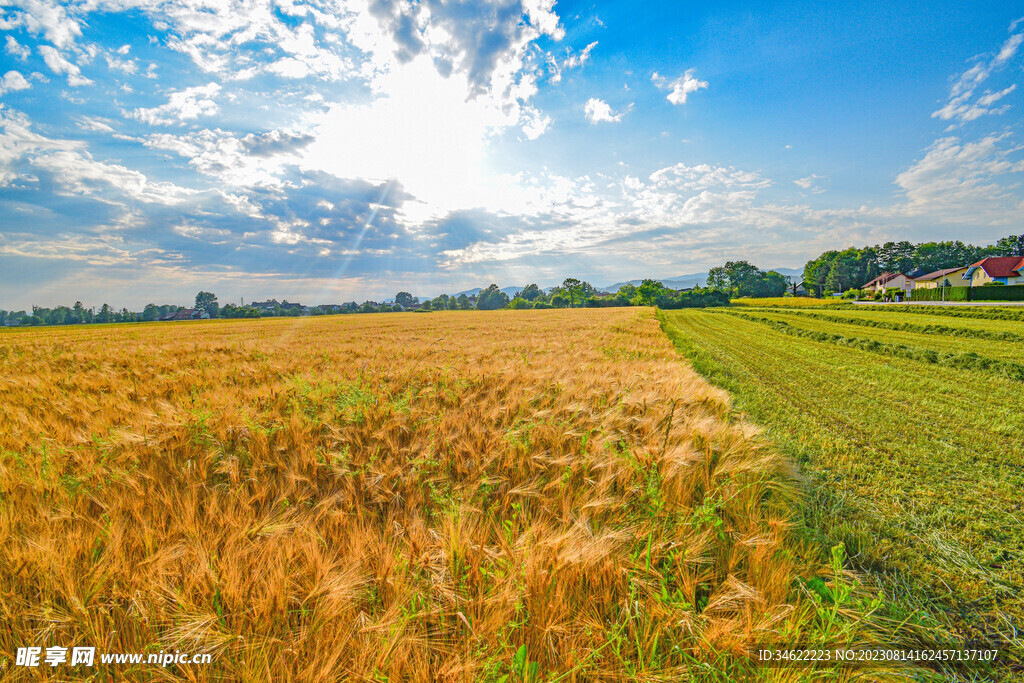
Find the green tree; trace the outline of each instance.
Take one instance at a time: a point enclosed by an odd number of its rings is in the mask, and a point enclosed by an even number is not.
[[[737,296],[753,296],[759,280],[763,278],[764,272],[746,261],[729,261],[722,266],[710,269],[707,284],[712,287],[733,290]]]
[[[723,266],[713,268],[709,271],[708,284],[711,287],[730,290],[738,296],[764,297],[781,296],[785,293],[786,285],[785,277],[774,271],[765,272],[746,261],[729,261]]]
[[[534,308],[531,301],[520,296],[515,296],[508,305],[508,308],[514,310],[521,310]]]
[[[878,266],[883,271],[897,273],[905,273],[915,268],[915,255],[916,249],[914,245],[908,241],[888,242],[876,248]]]
[[[915,245],[914,266],[926,272],[931,272],[946,268],[965,266],[977,261],[984,257],[986,249],[958,241],[947,241],[943,242],[928,242]]]
[[[661,282],[651,279],[644,279],[641,285],[636,288],[636,293],[634,301],[637,305],[646,306],[655,306],[659,298],[668,290]]]
[[[1016,236],[1012,235],[999,239],[995,247],[996,255],[1001,256],[1011,256],[1024,257],[1024,233]]]
[[[625,305],[632,305],[633,301],[637,294],[637,287],[628,283],[621,287],[616,294],[616,298]]]
[[[409,308],[418,303],[418,299],[412,296],[411,293],[404,291],[399,291],[395,297],[395,303],[400,305],[404,308]]]
[[[518,294],[518,296],[528,301],[534,301],[543,296],[543,292],[536,283],[531,283],[524,287]]]
[[[508,295],[501,291],[496,284],[492,284],[478,295],[476,307],[479,310],[494,310],[504,308],[508,305],[509,301]]]
[[[565,279],[561,286],[562,293],[568,298],[570,307],[576,307],[577,303],[582,303],[582,298],[580,294],[583,282],[579,279],[570,277]]]
[[[101,308],[100,312],[96,316],[96,323],[108,323],[112,322],[113,316],[113,312],[109,304],[104,303]]]
[[[211,292],[201,291],[196,295],[195,302],[195,309],[199,311],[205,312],[212,318],[218,317],[219,307],[216,295]]]
[[[567,298],[571,307],[576,307],[581,306],[586,299],[594,294],[596,290],[589,282],[570,277],[565,279],[562,284],[560,290],[563,295]]]
[[[472,307],[472,303],[469,298],[466,294],[460,294],[457,298],[457,306],[459,310],[470,310]]]
[[[767,271],[761,279],[760,287],[762,291],[755,296],[774,297],[780,297],[784,295],[788,284],[785,276],[775,271]]]
[[[71,322],[78,324],[86,322],[86,310],[81,301],[76,301],[72,309],[72,318]]]

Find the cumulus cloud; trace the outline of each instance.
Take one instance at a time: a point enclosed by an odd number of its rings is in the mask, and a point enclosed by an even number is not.
[[[31,52],[29,48],[20,44],[13,36],[9,35],[6,38],[5,52],[15,57],[21,61],[25,61],[30,56]]]
[[[401,63],[408,63],[421,54],[429,55],[432,60],[465,74],[472,94],[499,93],[503,88],[514,84],[530,43],[545,34],[559,40],[564,34],[550,0],[497,0],[492,3],[449,3],[436,0],[414,4],[391,0],[378,0],[371,4],[370,11],[393,44],[393,54]]]
[[[546,132],[552,122],[551,118],[543,114],[537,109],[531,106],[525,106],[522,108],[521,127],[524,134],[529,140],[535,140]]]
[[[109,69],[120,71],[127,75],[135,75],[138,71],[138,64],[136,60],[132,59],[123,59],[122,56],[128,53],[123,48],[115,53],[107,53],[104,57]]]
[[[671,90],[666,98],[671,103],[675,105],[686,104],[689,95],[708,87],[708,82],[700,80],[695,77],[696,69],[689,69],[682,76],[670,82],[656,72],[652,76],[652,82],[660,88]]]
[[[595,98],[591,98],[584,104],[584,112],[586,117],[592,124],[596,124],[600,122],[616,122],[621,121],[624,112],[615,113],[609,105],[601,99]]]
[[[0,30],[10,30],[21,27],[33,34],[43,34],[48,41],[59,48],[69,47],[81,33],[81,29],[77,21],[69,17],[66,8],[60,3],[43,0],[7,0],[0,16]]]
[[[0,78],[0,95],[13,91],[24,90],[30,88],[30,84],[19,71],[10,70]]]
[[[55,48],[46,45],[37,47],[47,66],[56,74],[66,74],[68,85],[74,87],[90,85],[94,82],[86,77],[81,76],[80,68],[75,64],[70,62],[66,59]]]
[[[1024,161],[1017,159],[1021,148],[1007,146],[1008,134],[988,136],[973,142],[961,142],[957,137],[948,137],[937,140],[927,151],[923,157],[897,176],[896,183],[903,193],[906,202],[898,207],[901,212],[910,215],[928,215],[944,221],[989,222],[994,224],[1019,223],[1024,217],[1024,208],[1007,179],[1024,171]]]
[[[166,103],[157,107],[136,109],[130,113],[131,118],[153,125],[165,126],[182,123],[204,116],[213,116],[219,112],[219,107],[214,99],[221,90],[221,86],[213,81],[204,86],[195,86],[170,94]]]

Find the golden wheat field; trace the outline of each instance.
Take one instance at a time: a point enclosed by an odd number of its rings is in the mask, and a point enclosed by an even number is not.
[[[855,586],[791,529],[795,494],[785,462],[752,429],[731,418],[729,400],[680,361],[649,309],[589,309],[359,316],[13,330],[0,332],[0,658],[11,661],[18,646],[85,645],[107,652],[207,652],[209,665],[106,665],[57,675],[101,680],[380,681],[656,680],[840,680],[864,674],[864,669],[765,668],[751,655],[758,643],[777,641],[844,645],[870,638],[866,601],[824,605],[806,583]],[[26,678],[50,672],[21,668]]]

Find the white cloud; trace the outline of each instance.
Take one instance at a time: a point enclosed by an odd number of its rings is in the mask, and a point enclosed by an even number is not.
[[[637,234],[655,230],[678,234],[680,230],[709,225],[743,224],[747,231],[751,225],[766,225],[781,220],[770,210],[754,208],[759,191],[770,186],[772,182],[756,173],[733,168],[702,164],[691,166],[681,163],[652,172],[646,181],[627,175],[617,184],[619,196],[603,194],[587,176],[575,179],[550,176],[538,179],[538,185],[544,189],[539,195],[544,201],[535,207],[536,215],[550,223],[541,228],[520,230],[495,241],[482,241],[445,252],[448,267],[456,268],[468,263],[503,262],[548,253],[584,253],[615,240],[617,246]]]
[[[522,108],[521,127],[523,132],[528,140],[534,140],[544,134],[551,124],[551,119],[532,106],[525,106]]]
[[[988,107],[1017,89],[1017,84],[1013,84],[1008,87],[998,92],[993,93],[987,90],[986,94],[979,98],[978,104],[983,107]]]
[[[85,195],[101,197],[104,190],[115,190],[120,198],[129,198],[144,202],[171,205],[180,203],[186,199],[190,192],[171,183],[150,181],[144,174],[121,165],[97,161],[85,150],[59,150],[32,159],[32,166],[52,173],[60,186],[59,194],[76,195]]]
[[[59,194],[93,196],[102,200],[108,190],[113,190],[118,199],[129,198],[149,203],[174,204],[181,202],[191,191],[169,183],[149,181],[144,174],[119,165],[95,160],[80,141],[51,139],[33,132],[26,116],[6,108],[0,108],[0,185],[8,184],[19,176],[16,166],[19,162],[28,162],[33,168],[50,172],[57,183]]]
[[[1012,159],[1022,148],[1001,145],[1009,136],[1005,135],[989,136],[974,142],[962,142],[957,137],[947,137],[936,141],[923,157],[896,178],[896,183],[901,189],[906,201],[898,208],[901,213],[914,216],[927,215],[943,221],[960,221],[976,224],[985,222],[994,224],[1019,223],[1024,217],[1024,207],[1007,182],[1009,175],[1024,172],[1024,161]]]
[[[136,109],[129,114],[130,117],[152,125],[164,125],[181,124],[188,120],[192,120],[202,116],[211,116],[219,113],[219,107],[214,99],[221,90],[221,86],[213,81],[204,86],[195,86],[170,94],[167,103],[153,108],[142,108]]]
[[[508,179],[491,167],[487,154],[493,138],[512,130],[534,140],[551,128],[551,118],[531,104],[548,55],[534,43],[543,35],[557,42],[565,35],[552,0],[496,0],[486,3],[409,3],[396,0],[349,0],[338,6],[328,3],[284,3],[274,7],[261,3],[211,3],[194,0],[97,0],[107,12],[130,9],[145,13],[162,33],[161,44],[188,56],[199,70],[242,81],[264,73],[290,80],[317,78],[367,86],[370,100],[355,98],[332,102],[332,89],[317,88],[322,101],[292,119],[298,133],[314,135],[318,140],[301,153],[304,169],[322,170],[348,178],[395,179],[418,199],[405,205],[405,218],[439,215],[449,209],[469,206],[508,207],[521,204],[528,189],[508,187]],[[176,147],[196,169],[240,182],[249,177],[268,184],[281,166],[246,161],[235,171],[219,166],[224,157],[237,154],[236,143],[217,133],[207,138],[149,139],[149,143]],[[217,113],[217,96],[188,89],[192,96],[174,94],[164,106],[137,109],[125,115],[160,126]],[[583,65],[595,47],[592,43],[564,60],[571,66]]]
[[[670,91],[666,98],[671,103],[675,105],[686,104],[689,95],[702,89],[706,89],[709,85],[707,81],[701,81],[694,76],[696,69],[689,69],[681,76],[673,81],[669,82],[656,72],[652,76],[652,82],[660,88],[668,88]]]
[[[10,70],[0,80],[0,95],[12,91],[24,90],[30,88],[30,84],[19,71]]]
[[[51,140],[32,131],[29,119],[22,113],[0,104],[0,186],[8,185],[20,176],[15,164],[29,153],[69,147],[68,143]]]
[[[615,113],[607,103],[600,99],[596,98],[591,98],[584,104],[584,110],[586,118],[593,124],[601,122],[619,122],[622,118],[624,112]]]
[[[1013,35],[1005,41],[996,57],[996,64],[1007,61],[1015,55],[1024,39],[1024,33],[1019,33]]]
[[[229,230],[198,225],[189,222],[185,222],[174,227],[173,232],[185,237],[202,241],[211,244],[221,244],[225,242],[224,239],[232,234]]]
[[[296,137],[277,131],[260,136],[251,135],[241,138],[216,128],[178,136],[164,133],[150,135],[142,141],[149,148],[171,151],[188,160],[189,164],[200,173],[217,179],[224,184],[238,187],[280,185],[279,175],[286,165],[299,163],[299,150],[311,141],[300,137],[298,144],[288,144],[287,139]]]
[[[138,71],[138,64],[136,60],[132,59],[121,59],[118,55],[127,54],[118,49],[117,53],[109,53],[105,55],[105,59],[108,66],[111,70],[117,70],[129,75],[135,75]]]
[[[815,181],[823,178],[824,177],[816,174],[813,174],[793,181],[797,186],[804,190],[810,191],[811,193],[818,194],[824,192],[824,190],[816,185]]]
[[[20,44],[13,36],[9,35],[6,38],[6,44],[5,49],[6,53],[16,57],[21,61],[25,61],[30,56],[31,52],[29,48]]]
[[[682,162],[672,166],[660,169],[650,175],[649,180],[656,186],[663,189],[690,190],[701,190],[717,187],[729,189],[739,188],[750,189],[762,189],[768,187],[773,183],[756,172],[744,171],[731,166],[726,167],[703,164],[688,166]]]
[[[81,36],[81,30],[77,22],[69,17],[63,4],[42,0],[7,0],[2,4],[12,8],[0,16],[0,30],[11,30],[18,27],[23,27],[29,32],[37,35],[42,33],[48,41],[60,48],[68,47],[73,43],[76,37]]]
[[[995,55],[985,55],[975,58],[975,64],[955,78],[950,88],[950,97],[945,105],[932,113],[932,117],[947,121],[954,121],[947,130],[951,130],[957,126],[976,120],[988,114],[1001,114],[1008,110],[1009,104],[996,107],[992,105],[1016,90],[1016,83],[996,92],[988,90],[976,97],[976,91],[991,75],[1002,68],[1017,53],[1024,38],[1024,33],[1017,33],[1009,37]],[[1010,30],[1017,25],[1015,21]]]
[[[78,127],[84,130],[106,133],[116,133],[115,129],[111,125],[111,121],[97,117],[81,116],[78,121]]]
[[[571,49],[567,48],[565,53],[566,57],[560,61],[554,54],[549,54],[547,58],[550,83],[556,83],[561,81],[563,70],[570,70],[580,67],[587,62],[593,49],[598,45],[598,41],[593,41],[581,50],[573,54]]]
[[[90,85],[94,82],[89,79],[81,76],[79,67],[65,59],[53,46],[38,46],[38,50],[48,67],[56,74],[66,74],[68,84],[73,87]]]
[[[598,45],[598,41],[593,41],[584,48],[577,54],[569,56],[564,64],[565,68],[572,69],[583,65],[589,59],[591,51]]]

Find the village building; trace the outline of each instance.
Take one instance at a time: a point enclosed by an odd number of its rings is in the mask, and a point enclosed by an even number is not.
[[[965,271],[963,278],[973,287],[994,283],[1009,285],[1024,284],[1024,257],[989,257],[970,265]]]
[[[964,279],[964,275],[969,268],[965,266],[963,267],[940,269],[913,279],[914,289],[933,289],[944,286],[951,287],[965,287],[970,286],[970,282]],[[949,281],[944,285],[943,283]]]
[[[210,319],[210,315],[207,312],[192,308],[182,308],[176,312],[163,316],[158,319],[161,321],[176,321],[185,320],[206,319]]]
[[[884,292],[889,289],[893,288],[897,288],[903,291],[906,296],[908,296],[914,285],[911,277],[903,273],[884,272],[863,286],[862,289],[867,289],[876,292]]]

